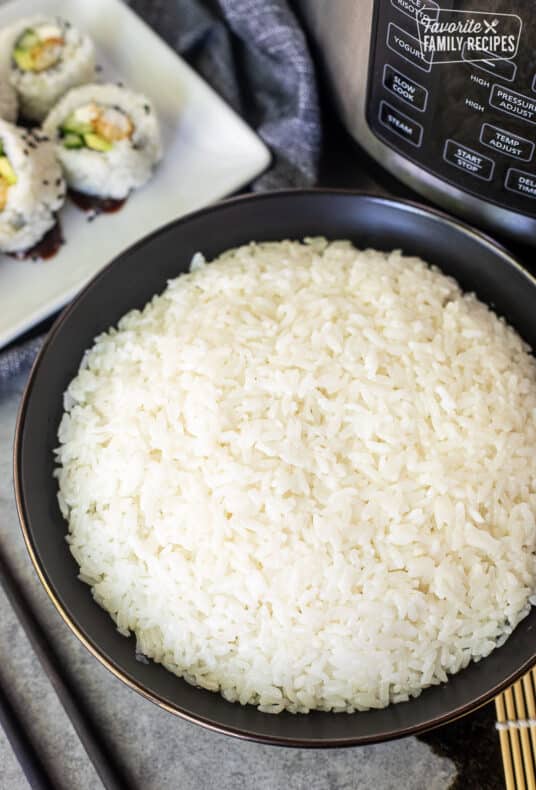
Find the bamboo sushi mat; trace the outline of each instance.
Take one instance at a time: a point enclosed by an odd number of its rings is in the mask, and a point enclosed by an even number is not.
[[[535,667],[495,699],[497,719],[496,727],[498,731],[504,769],[506,790],[536,790],[536,667]]]

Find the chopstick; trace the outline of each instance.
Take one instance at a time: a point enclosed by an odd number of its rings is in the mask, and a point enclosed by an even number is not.
[[[22,724],[16,712],[0,684],[0,723],[13,750],[23,772],[32,790],[54,790],[54,787],[37,753],[25,732]]]
[[[531,673],[528,673],[522,678],[525,695],[527,702],[529,719],[536,720],[536,671],[534,668]],[[532,726],[530,730],[531,741],[534,755],[536,758],[536,727]]]
[[[109,754],[108,750],[84,706],[67,677],[61,664],[23,593],[0,551],[0,581],[7,597],[26,634],[43,669],[56,692],[59,699],[106,790],[128,790],[132,785],[125,780]]]
[[[508,733],[506,727],[499,727],[498,730],[505,777],[506,790],[515,790],[515,784],[510,750]],[[497,715],[497,721],[499,725],[506,723],[506,715],[503,695],[502,694],[495,698],[496,711]]]
[[[495,699],[497,718],[496,726],[499,733],[500,744],[505,776],[506,790],[536,790],[536,669],[533,669]]]
[[[536,790],[536,780],[534,766],[534,759],[532,753],[531,741],[529,736],[528,727],[521,727],[520,732],[521,746],[526,779],[529,790]],[[519,681],[513,685],[515,704],[518,718],[523,721],[527,720],[526,708],[524,694],[524,688],[521,682]]]

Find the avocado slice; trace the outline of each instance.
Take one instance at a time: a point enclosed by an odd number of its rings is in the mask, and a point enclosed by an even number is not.
[[[94,133],[88,133],[84,135],[84,142],[90,149],[101,152],[107,152],[113,149],[113,143],[109,142],[104,138]]]
[[[65,120],[60,128],[65,132],[71,132],[78,135],[83,135],[92,132],[93,126],[89,123],[80,121],[76,119],[74,113],[71,113]]]
[[[6,156],[0,156],[0,178],[6,181],[9,186],[11,186],[17,183],[17,176],[14,170]]]
[[[16,44],[16,49],[27,51],[40,44],[39,36],[31,29],[27,29],[17,41]]]
[[[78,149],[83,147],[84,143],[81,136],[72,132],[68,132],[63,139],[63,144],[65,148],[70,149]]]
[[[23,71],[32,71],[34,68],[33,59],[31,54],[29,51],[18,48],[15,48],[13,52],[13,58],[17,66]]]

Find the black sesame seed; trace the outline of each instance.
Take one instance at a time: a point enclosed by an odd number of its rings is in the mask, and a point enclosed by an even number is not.
[[[42,181],[43,185],[47,186],[49,185],[49,181],[45,179],[45,180]]]
[[[28,156],[29,155],[29,151],[26,149],[24,149],[23,152],[25,156]]]
[[[60,177],[56,179],[55,184],[56,186],[60,186],[62,182],[62,178]]]
[[[98,74],[99,73],[103,71],[103,67],[99,64],[97,64],[95,68],[95,70]]]
[[[144,104],[144,109],[147,115],[148,114],[149,114],[151,110],[150,111],[150,106],[148,104]]]

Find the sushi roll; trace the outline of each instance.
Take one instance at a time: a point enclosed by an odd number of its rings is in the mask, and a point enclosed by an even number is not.
[[[150,177],[154,167],[161,157],[161,146],[158,120],[151,103],[145,96],[135,93],[115,84],[93,84],[71,90],[50,113],[43,125],[43,130],[56,144],[57,155],[63,167],[68,186],[75,191],[100,198],[124,200],[131,191],[143,185]]]
[[[54,145],[40,134],[16,127],[8,122],[0,120],[0,252],[9,253],[22,253],[34,247],[56,223],[56,214],[65,200],[66,189],[60,166],[55,157]]]
[[[16,92],[11,85],[3,75],[0,75],[0,118],[12,122],[16,121],[18,109],[18,104]]]
[[[95,73],[95,51],[91,39],[76,29],[67,20],[38,16],[21,19],[0,32],[0,74],[5,75],[18,95],[21,114],[29,121],[40,122],[63,94],[70,88],[93,81]]]

